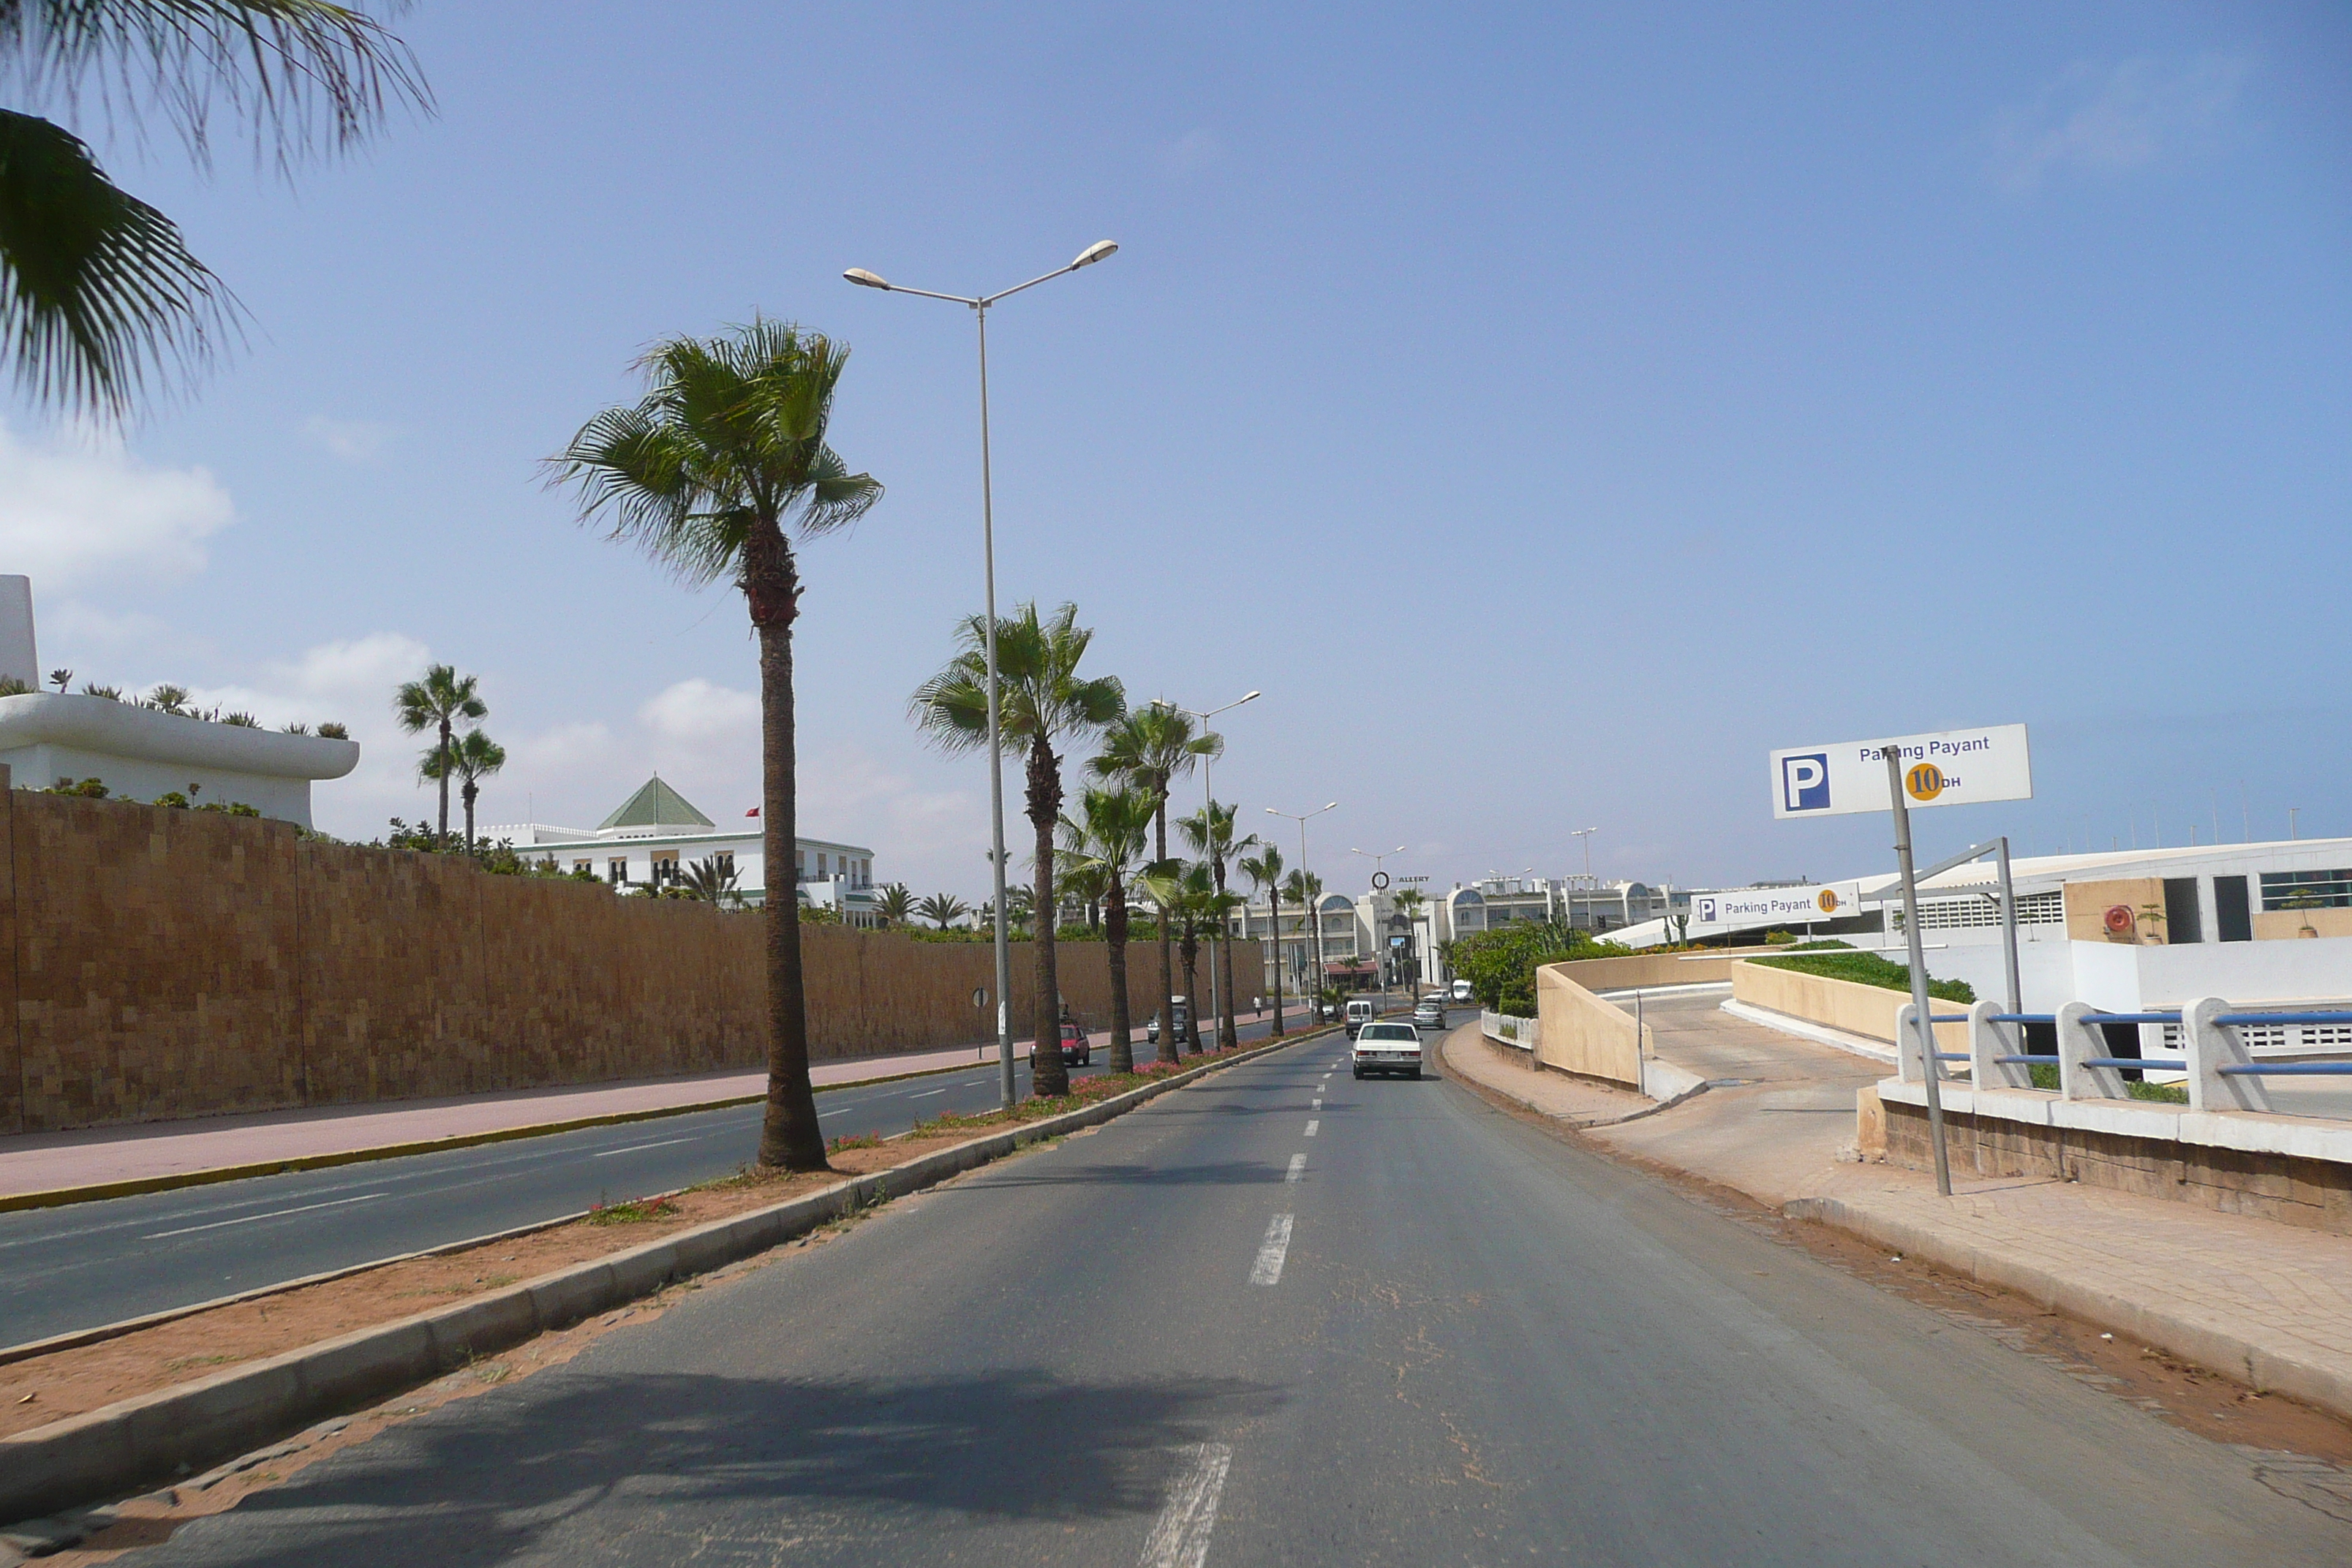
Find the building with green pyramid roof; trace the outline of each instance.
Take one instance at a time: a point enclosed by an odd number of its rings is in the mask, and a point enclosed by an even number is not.
[[[562,868],[595,876],[625,892],[657,891],[681,882],[688,868],[706,861],[721,878],[732,876],[732,891],[747,905],[763,903],[767,889],[764,839],[756,805],[724,828],[656,773],[590,830],[529,822],[485,828],[480,836],[488,842],[509,841],[519,853],[551,859]],[[871,847],[803,837],[796,839],[796,881],[804,905],[834,910],[849,925],[877,926]]]

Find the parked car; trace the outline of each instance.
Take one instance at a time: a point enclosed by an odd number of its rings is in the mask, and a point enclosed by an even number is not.
[[[1191,1035],[1192,1022],[1188,997],[1179,994],[1172,1000],[1177,1042],[1181,1043],[1187,1042]],[[1147,1026],[1148,1041],[1156,1046],[1160,1038],[1161,1018],[1156,1010]]]
[[[1090,1065],[1091,1054],[1089,1037],[1082,1026],[1066,1021],[1060,1027],[1060,1043],[1064,1065]]]
[[[1351,1064],[1353,1077],[1360,1079],[1373,1072],[1402,1074],[1416,1079],[1421,1076],[1422,1050],[1418,1030],[1411,1024],[1393,1022],[1368,1022],[1355,1037]]]
[[[1326,1001],[1318,1004],[1318,1012],[1320,1019],[1325,1022],[1336,1021],[1339,1016],[1339,1003]]]
[[[1457,979],[1452,983],[1451,991],[1453,1001],[1457,1004],[1467,1005],[1475,1001],[1475,993],[1470,982],[1463,979]]]
[[[1443,1029],[1445,1024],[1446,1004],[1444,997],[1437,993],[1421,998],[1414,1010],[1413,1020],[1416,1028],[1428,1029]]]
[[[1370,998],[1350,998],[1345,1005],[1346,1033],[1351,1040],[1357,1038],[1362,1027],[1375,1018],[1376,1005]]]

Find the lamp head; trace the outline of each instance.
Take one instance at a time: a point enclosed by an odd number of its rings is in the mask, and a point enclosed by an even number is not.
[[[867,269],[854,268],[845,271],[843,275],[846,280],[857,285],[887,291],[893,287],[885,279]]]
[[[1087,247],[1071,264],[1072,270],[1091,265],[1116,254],[1119,247],[1115,241],[1100,240]]]

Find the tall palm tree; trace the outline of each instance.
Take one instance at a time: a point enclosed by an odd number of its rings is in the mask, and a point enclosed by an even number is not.
[[[150,114],[172,123],[197,163],[208,163],[210,118],[217,108],[249,125],[261,147],[274,147],[281,168],[310,150],[344,151],[366,139],[391,101],[429,110],[430,96],[405,46],[359,10],[318,0],[15,0],[0,5],[0,70],[21,89],[71,110],[93,95],[101,119],[141,129]],[[225,284],[192,254],[169,217],[112,184],[81,139],[46,118],[0,110],[0,343],[21,386],[38,402],[67,412],[121,417],[152,374],[200,369],[235,331],[240,312]]]
[[[452,773],[458,779],[465,823],[465,847],[467,854],[476,853],[476,808],[481,780],[500,771],[508,758],[504,749],[477,727],[468,731],[444,748],[429,748],[421,758],[418,770],[420,778],[439,783],[446,801],[447,780]]]
[[[920,918],[934,922],[938,930],[946,931],[970,912],[970,907],[961,899],[950,894],[937,893],[927,897],[915,905],[914,911]]]
[[[1232,897],[1217,890],[1205,862],[1196,861],[1166,863],[1146,875],[1145,882],[1161,913],[1162,924],[1173,924],[1190,1005],[1187,1041],[1195,1055],[1202,1049],[1198,1023],[1200,1016],[1197,963],[1201,936],[1210,922],[1222,920]],[[1173,1029],[1164,1026],[1160,1034],[1163,1044],[1172,1037]]]
[[[1060,1013],[1055,933],[1055,835],[1062,802],[1061,758],[1054,745],[1089,739],[1125,715],[1124,688],[1114,677],[1082,677],[1077,669],[1091,642],[1092,630],[1076,626],[1076,605],[1066,604],[1047,618],[1032,601],[996,621],[999,726],[1003,736],[1026,746],[1026,812],[1034,832],[1034,1045],[1032,1059],[1032,1090],[1042,1098],[1067,1094],[1067,1075],[1058,1049]],[[959,650],[941,671],[918,689],[909,704],[912,715],[943,750],[962,752],[987,743],[986,620],[975,615],[958,629]]]
[[[1128,887],[1140,869],[1154,811],[1152,800],[1133,789],[1089,787],[1082,793],[1077,817],[1065,814],[1061,824],[1064,844],[1061,853],[1066,874],[1093,874],[1100,878],[1105,911],[1105,938],[1111,992],[1112,1022],[1109,1065],[1114,1072],[1132,1071],[1131,1009],[1126,964],[1129,932]]]
[[[1122,780],[1148,795],[1154,804],[1156,866],[1170,867],[1166,808],[1173,780],[1189,773],[1201,758],[1222,755],[1223,739],[1213,733],[1196,733],[1192,718],[1183,710],[1154,704],[1133,711],[1107,733],[1100,752],[1088,765],[1097,776]],[[1158,921],[1160,1017],[1172,1023],[1173,973],[1171,937],[1166,919]],[[1178,1058],[1171,1027],[1162,1027],[1157,1059],[1171,1064]]]
[[[764,859],[773,879],[765,900],[770,1081],[758,1156],[760,1164],[817,1171],[828,1164],[809,1077],[798,898],[793,896],[789,868],[795,864],[796,795],[793,636],[803,584],[789,531],[806,539],[854,523],[880,498],[883,487],[867,474],[852,472],[825,440],[834,397],[848,355],[847,347],[789,323],[757,319],[723,337],[671,339],[656,344],[637,363],[648,387],[640,402],[605,409],[585,424],[549,468],[551,482],[576,486],[583,518],[606,520],[613,539],[636,544],[691,586],[726,581],[743,592],[759,645],[762,726],[761,816]]]
[[[908,923],[915,910],[915,901],[909,889],[904,882],[894,882],[886,885],[880,891],[876,902],[876,910],[887,927],[902,926]]]
[[[1316,987],[1306,994],[1319,995],[1323,979],[1319,900],[1324,888],[1319,877],[1300,868],[1290,872],[1285,887],[1286,895],[1302,910],[1302,931],[1306,939],[1307,965],[1301,985]]]
[[[1274,1011],[1272,1033],[1276,1038],[1284,1036],[1280,928],[1281,883],[1285,866],[1279,848],[1270,842],[1259,840],[1260,854],[1239,860],[1239,868],[1251,879],[1254,888],[1266,895],[1270,910],[1270,927],[1273,938]]]
[[[1258,842],[1255,835],[1235,842],[1236,806],[1209,800],[1201,811],[1179,822],[1185,839],[1196,858],[1204,858],[1211,868],[1214,890],[1222,900],[1226,893],[1226,858]],[[1218,967],[1223,1001],[1218,1025],[1221,1049],[1237,1045],[1230,942],[1223,921],[1214,928],[1215,948],[1213,961]]]
[[[394,713],[403,729],[411,733],[437,730],[437,741],[427,764],[420,765],[420,776],[438,783],[437,833],[445,843],[448,836],[449,780],[452,775],[453,729],[458,719],[478,720],[488,715],[487,705],[478,695],[477,677],[458,675],[452,665],[439,664],[430,666],[422,679],[404,683],[394,691]]]
[[[1423,908],[1427,902],[1425,895],[1414,888],[1407,888],[1397,893],[1394,901],[1397,912],[1404,916],[1410,925],[1416,921]],[[1417,990],[1422,968],[1417,943],[1408,949],[1413,966]]]

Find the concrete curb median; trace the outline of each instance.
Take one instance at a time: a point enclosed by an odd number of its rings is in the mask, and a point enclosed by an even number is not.
[[[2151,1303],[2068,1279],[2022,1258],[2000,1256],[1932,1228],[1833,1195],[1795,1198],[1781,1206],[1784,1215],[1826,1225],[1889,1249],[2024,1296],[2047,1308],[2121,1332],[2180,1358],[2242,1379],[2258,1391],[2286,1394],[2352,1420],[2352,1380],[2337,1371],[2266,1348],[2241,1335]]]
[[[195,1472],[530,1339],[650,1294],[675,1280],[723,1267],[864,1209],[928,1187],[1040,1142],[1103,1124],[1157,1097],[1230,1068],[1321,1037],[1322,1029],[1267,1043],[1062,1114],[1012,1127],[769,1207],[714,1221],[600,1259],[576,1264],[454,1306],[362,1330],[0,1439],[0,1521],[37,1518]]]

